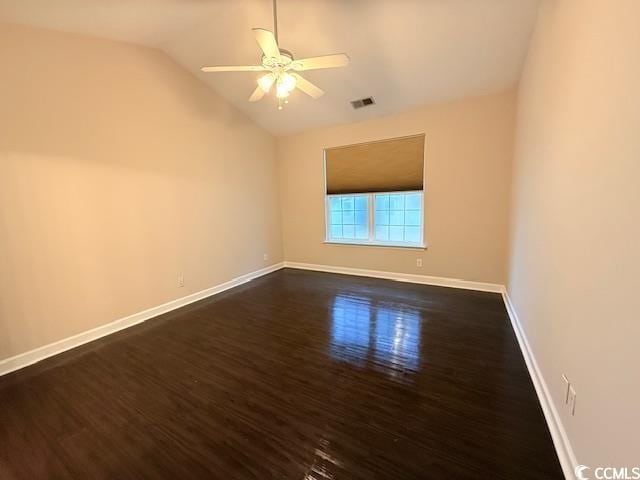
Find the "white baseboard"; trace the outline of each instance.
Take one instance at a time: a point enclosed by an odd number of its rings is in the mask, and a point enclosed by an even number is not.
[[[578,463],[569,439],[553,400],[546,382],[539,367],[514,307],[505,288],[502,292],[505,305],[531,377],[548,426],[566,479],[575,479],[574,470]]]
[[[497,284],[442,277],[412,274],[373,270],[354,268],[284,261],[285,268],[290,268],[344,274],[387,279],[398,281],[464,289],[481,291],[485,292],[502,293],[504,286]]]
[[[35,349],[0,361],[0,376],[25,367],[57,354],[145,321],[152,318],[227,290],[245,283],[256,278],[283,268],[284,261],[270,266],[242,275],[224,283],[215,286],[166,303],[128,316],[98,327],[64,339]]]

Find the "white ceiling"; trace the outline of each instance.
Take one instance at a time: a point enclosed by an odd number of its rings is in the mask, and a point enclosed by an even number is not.
[[[255,104],[246,100],[255,87],[256,73],[200,73],[202,65],[259,63],[260,52],[251,32],[252,27],[272,28],[271,0],[0,0],[0,21],[27,24],[121,40],[160,48],[272,133],[282,135],[321,126],[353,122],[393,113],[424,104],[493,92],[511,87],[518,81],[537,11],[538,0],[278,0],[280,46],[293,52],[299,58],[346,51],[351,58],[351,65],[342,69],[305,72],[305,76],[327,92],[322,98],[314,101],[296,90],[284,111],[278,111],[272,95]],[[375,97],[376,105],[354,111],[348,101],[368,96]]]

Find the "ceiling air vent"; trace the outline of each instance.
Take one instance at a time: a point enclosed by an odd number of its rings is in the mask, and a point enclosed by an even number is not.
[[[362,108],[368,106],[375,104],[375,100],[371,97],[367,97],[362,99],[356,100],[350,102],[353,108],[356,109]]]

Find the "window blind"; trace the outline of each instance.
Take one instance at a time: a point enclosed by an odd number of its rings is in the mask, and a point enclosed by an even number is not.
[[[424,147],[425,135],[412,136],[339,147],[325,149],[325,161],[327,194],[341,194],[375,192],[391,192],[423,190]]]

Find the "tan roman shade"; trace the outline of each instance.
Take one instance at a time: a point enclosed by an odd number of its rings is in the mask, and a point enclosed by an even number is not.
[[[326,149],[325,153],[326,167],[326,185],[328,194],[423,190],[424,144],[425,139],[424,135],[412,136]]]

